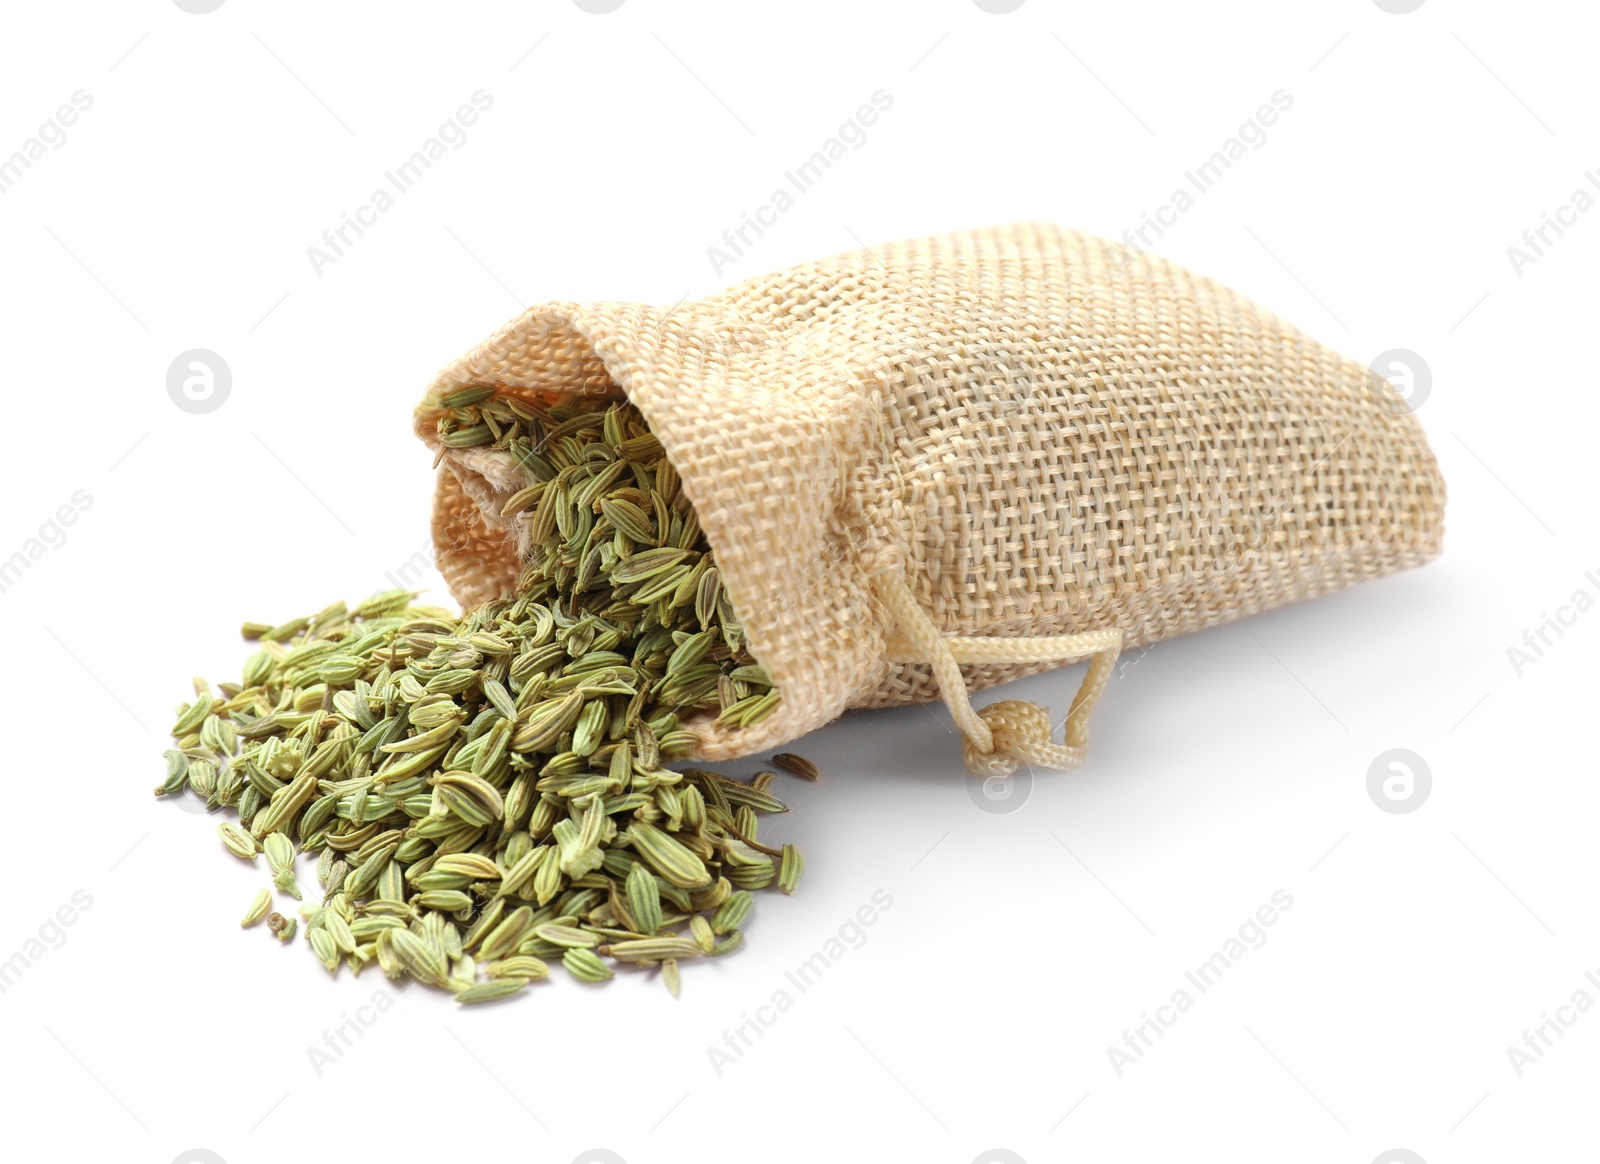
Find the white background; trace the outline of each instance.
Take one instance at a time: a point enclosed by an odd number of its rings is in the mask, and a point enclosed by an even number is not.
[[[1594,515],[1594,293],[1600,213],[1587,213],[1519,274],[1506,252],[1600,168],[1589,15],[1576,5],[1429,2],[1402,16],[1372,4],[1072,5],[1033,0],[1002,16],[963,1],[773,5],[631,1],[602,16],[563,0],[451,6],[229,2],[207,16],[144,2],[11,6],[5,18],[0,157],[21,146],[79,89],[94,103],[0,198],[8,417],[0,559],[21,550],[78,490],[92,502],[0,597],[9,645],[0,960],[22,951],[77,889],[93,901],[0,996],[8,1157],[169,1162],[197,1146],[226,1161],[525,1158],[562,1164],[600,1146],[631,1163],[701,1159],[1372,1161],[1401,1146],[1429,1162],[1591,1158],[1600,1014],[1589,1010],[1519,1077],[1506,1051],[1600,973],[1592,726],[1600,613],[1585,611],[1519,676],[1506,652],[1581,590],[1600,598]],[[425,546],[432,474],[409,415],[432,373],[526,305],[548,299],[676,301],[790,263],[899,237],[1036,217],[1120,238],[1281,88],[1294,105],[1155,248],[1238,289],[1360,361],[1404,347],[1432,369],[1419,414],[1450,487],[1444,557],[1430,567],[1130,656],[1099,706],[1089,764],[980,811],[940,705],[853,716],[800,742],[825,782],[779,781],[795,810],[763,833],[802,842],[811,870],[797,896],[762,895],[741,954],[685,970],[681,1002],[643,974],[589,989],[562,976],[511,1004],[466,1013],[442,995],[323,972],[306,949],[236,925],[263,874],[224,853],[207,818],[151,798],[172,713],[192,675],[237,676],[241,618],[275,621],[369,593]],[[746,255],[716,273],[706,251],[880,88],[894,106]],[[453,149],[334,263],[316,272],[306,253],[478,89],[494,102]],[[1120,1076],[1107,1054],[1279,889],[1294,901],[1254,948]],[[231,397],[206,416],[180,411],[165,390],[168,364],[191,347],[218,352],[232,369]],[[1396,747],[1423,757],[1433,791],[1414,813],[1381,812],[1366,790],[1373,759]],[[806,994],[785,979],[880,889],[893,904]],[[383,988],[395,1002],[320,1076],[307,1050]],[[786,985],[794,1002],[720,1075],[707,1050]],[[1004,691],[1065,710],[1075,669]]]

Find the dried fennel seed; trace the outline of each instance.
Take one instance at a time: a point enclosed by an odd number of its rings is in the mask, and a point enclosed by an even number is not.
[[[196,791],[211,809],[237,807],[240,820],[217,829],[228,851],[247,861],[264,852],[277,889],[297,897],[296,854],[316,852],[323,900],[273,928],[285,940],[300,929],[326,968],[378,966],[384,973],[451,990],[463,1004],[499,1000],[547,977],[554,961],[583,982],[608,980],[613,962],[658,966],[676,995],[681,961],[737,949],[753,891],[774,884],[791,893],[803,865],[792,845],[774,850],[757,839],[757,813],[787,811],[766,786],[663,765],[696,743],[679,718],[701,710],[743,727],[771,711],[779,695],[749,654],[698,522],[657,442],[632,406],[536,408],[469,389],[449,397],[440,437],[454,448],[493,444],[513,451],[533,482],[506,506],[533,526],[533,550],[514,599],[491,603],[459,618],[394,591],[278,625],[245,623],[245,637],[261,641],[236,684],[195,683],[196,699],[179,710],[161,796]],[[249,916],[266,916],[270,894],[264,890]]]
[[[266,917],[272,902],[271,892],[266,889],[261,889],[251,903],[240,923],[241,927],[248,928],[258,923]]]
[[[815,764],[803,757],[790,753],[779,753],[772,757],[773,763],[798,777],[814,782],[820,779],[820,774]]]

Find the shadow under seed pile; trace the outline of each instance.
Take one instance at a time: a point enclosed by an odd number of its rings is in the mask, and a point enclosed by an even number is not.
[[[386,974],[451,990],[462,1003],[499,1000],[548,975],[552,959],[584,982],[611,978],[610,960],[657,965],[675,995],[680,961],[737,949],[753,891],[776,883],[791,893],[804,867],[794,845],[772,848],[758,841],[757,813],[786,811],[769,790],[772,772],[744,784],[707,771],[664,767],[692,749],[696,736],[679,718],[699,711],[743,727],[770,713],[780,695],[743,646],[742,633],[695,515],[658,443],[634,407],[601,401],[546,408],[470,387],[446,399],[440,439],[455,447],[494,447],[514,455],[530,481],[505,507],[528,523],[531,549],[516,595],[457,617],[396,590],[275,627],[246,623],[245,638],[261,640],[239,683],[196,684],[196,700],[180,709],[162,795],[194,791],[213,809],[236,806],[240,821],[217,826],[225,847],[246,861],[265,853],[277,890],[300,899],[296,855],[316,852],[324,903],[302,907],[303,928],[273,912],[269,890],[258,895],[241,924],[263,921],[283,941],[303,933],[329,971],[376,962]]]

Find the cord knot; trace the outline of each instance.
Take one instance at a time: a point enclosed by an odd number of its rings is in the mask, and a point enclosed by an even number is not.
[[[942,636],[916,601],[906,580],[891,569],[874,575],[877,592],[898,625],[899,634],[888,639],[884,651],[891,662],[926,662],[930,667],[941,696],[962,734],[963,757],[970,772],[981,777],[1008,776],[1026,763],[1067,771],[1085,762],[1088,717],[1107,684],[1123,642],[1120,629],[1106,628],[1069,635],[1004,638]],[[1091,662],[1065,722],[1065,744],[1053,743],[1049,712],[1037,704],[1016,700],[1003,701],[978,709],[972,708],[960,666],[1046,662],[1062,664],[1086,658]]]
[[[963,756],[969,772],[976,776],[987,778],[1009,776],[1024,765],[1036,763],[1049,766],[1052,726],[1048,712],[1038,704],[1019,700],[1005,700],[977,709],[978,717],[990,728],[991,750],[987,753],[979,751],[977,743],[971,736],[963,736]]]

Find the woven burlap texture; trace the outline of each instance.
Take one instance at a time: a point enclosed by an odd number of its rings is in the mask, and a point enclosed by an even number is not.
[[[1019,224],[877,246],[774,273],[669,309],[624,302],[550,303],[530,308],[439,374],[416,412],[416,431],[441,457],[432,531],[441,572],[464,609],[511,590],[518,574],[524,526],[498,516],[505,499],[528,482],[506,453],[441,449],[434,432],[440,396],[465,385],[492,385],[514,395],[627,395],[657,433],[698,513],[754,652],[782,693],[776,712],[742,733],[700,721],[702,759],[732,758],[791,740],[849,710],[937,698],[928,665],[886,662],[884,645],[895,629],[871,581],[880,570],[898,571],[939,631],[951,636],[1035,636],[1121,628],[1124,649],[1211,626],[1428,561],[1440,551],[1445,488],[1416,417],[1386,381],[1224,287],[1163,260],[1051,225]],[[962,666],[972,690],[1044,669],[1048,664]]]

